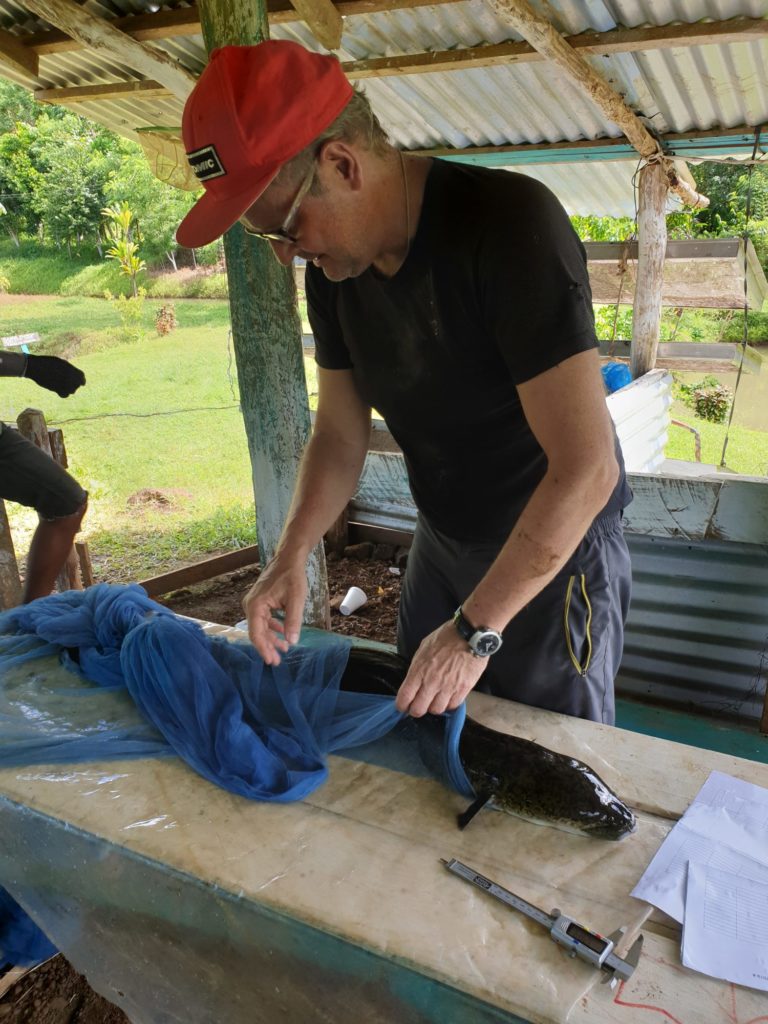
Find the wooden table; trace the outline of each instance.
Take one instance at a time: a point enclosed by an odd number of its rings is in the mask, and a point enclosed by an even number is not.
[[[557,715],[477,694],[469,700],[469,713],[486,724],[528,737],[587,761],[639,814],[639,831],[618,844],[589,839],[489,811],[481,813],[464,833],[457,830],[454,817],[467,801],[436,782],[350,759],[333,757],[329,782],[301,804],[253,803],[214,787],[174,758],[7,769],[0,773],[0,880],[44,926],[50,937],[98,991],[123,1008],[136,1024],[277,1024],[479,1024],[523,1021],[553,1024],[749,1024],[768,1019],[768,995],[710,979],[680,966],[678,925],[628,895],[674,822],[683,812],[713,768],[768,786],[768,766]],[[446,871],[439,858],[456,857],[547,910],[556,906],[602,933],[627,925],[627,944],[642,927],[645,949],[633,978],[611,990],[591,967],[567,957],[540,928]],[[63,671],[51,660],[32,664],[50,675]]]

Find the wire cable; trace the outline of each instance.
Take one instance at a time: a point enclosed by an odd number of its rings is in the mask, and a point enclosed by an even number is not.
[[[752,181],[756,154],[759,148],[761,128],[757,127],[755,131],[755,137],[752,158],[747,171],[747,191],[745,207],[745,220],[742,238],[744,243],[743,286],[744,294],[742,339],[740,347],[741,355],[739,363],[733,397],[730,407],[720,462],[720,468],[726,468],[726,454],[736,402],[737,395],[743,372],[748,341],[748,260],[749,228],[751,213],[752,191]]]

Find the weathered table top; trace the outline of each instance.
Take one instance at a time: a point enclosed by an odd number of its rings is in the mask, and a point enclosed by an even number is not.
[[[714,768],[768,787],[768,766],[472,694],[468,712],[486,725],[522,735],[586,761],[639,813],[639,829],[619,844],[589,839],[492,812],[482,812],[464,833],[457,830],[454,817],[467,801],[436,782],[345,758],[332,758],[330,780],[302,803],[285,805],[253,803],[213,787],[175,758],[4,770],[0,774],[0,804],[13,832],[14,814],[36,814],[103,841],[105,849],[139,855],[145,864],[159,864],[265,910],[335,936],[492,1006],[503,1020],[648,1024],[656,1019],[687,1024],[741,1024],[768,1017],[768,995],[710,979],[680,966],[678,925],[628,895],[665,836]],[[448,873],[439,860],[458,858],[548,911],[553,905],[603,934],[627,925],[627,945],[642,926],[646,946],[633,978],[611,990],[593,969],[564,955],[541,928]],[[9,834],[0,838],[0,867],[7,873],[18,853]],[[43,879],[51,850],[23,848]],[[59,865],[56,885],[67,885]]]

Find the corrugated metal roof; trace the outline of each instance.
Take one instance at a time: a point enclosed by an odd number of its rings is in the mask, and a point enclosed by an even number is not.
[[[526,62],[449,71],[411,73],[366,79],[366,89],[381,120],[397,145],[410,150],[531,145],[620,138],[619,130],[592,101],[549,62]],[[585,57],[596,71],[661,133],[680,133],[758,125],[768,121],[768,36],[745,42],[681,46]],[[450,50],[521,39],[480,0],[463,0],[446,4],[346,15],[339,57],[344,62],[387,56]],[[562,34],[739,18],[766,18],[767,0],[550,0],[539,7]],[[632,180],[637,161],[631,157],[608,159],[609,153],[588,159],[582,151],[576,163],[544,162],[547,154],[539,154],[534,164],[520,167],[521,154],[478,158],[499,166],[515,166],[551,186],[572,213],[630,213],[634,211]],[[41,55],[39,78],[46,88],[138,80],[141,76],[96,51],[75,50]],[[132,97],[75,104],[77,111],[130,136],[135,128],[155,125],[178,126],[182,103],[176,98],[142,100]],[[184,35],[152,42],[197,74],[206,61],[202,35]],[[0,0],[0,25],[20,36],[42,31],[46,25],[13,0]],[[86,9],[105,18],[148,13],[145,0],[117,0],[108,4],[87,0]],[[310,30],[300,20],[273,24],[272,37],[292,39],[320,50]],[[14,81],[24,81],[24,75],[8,72]]]

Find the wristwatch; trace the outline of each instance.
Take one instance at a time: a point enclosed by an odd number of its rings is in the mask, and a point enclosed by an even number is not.
[[[488,657],[499,650],[503,642],[502,637],[499,632],[483,626],[479,627],[473,626],[465,616],[460,605],[454,615],[454,623],[458,632],[462,638],[466,640],[473,655],[480,658]]]

